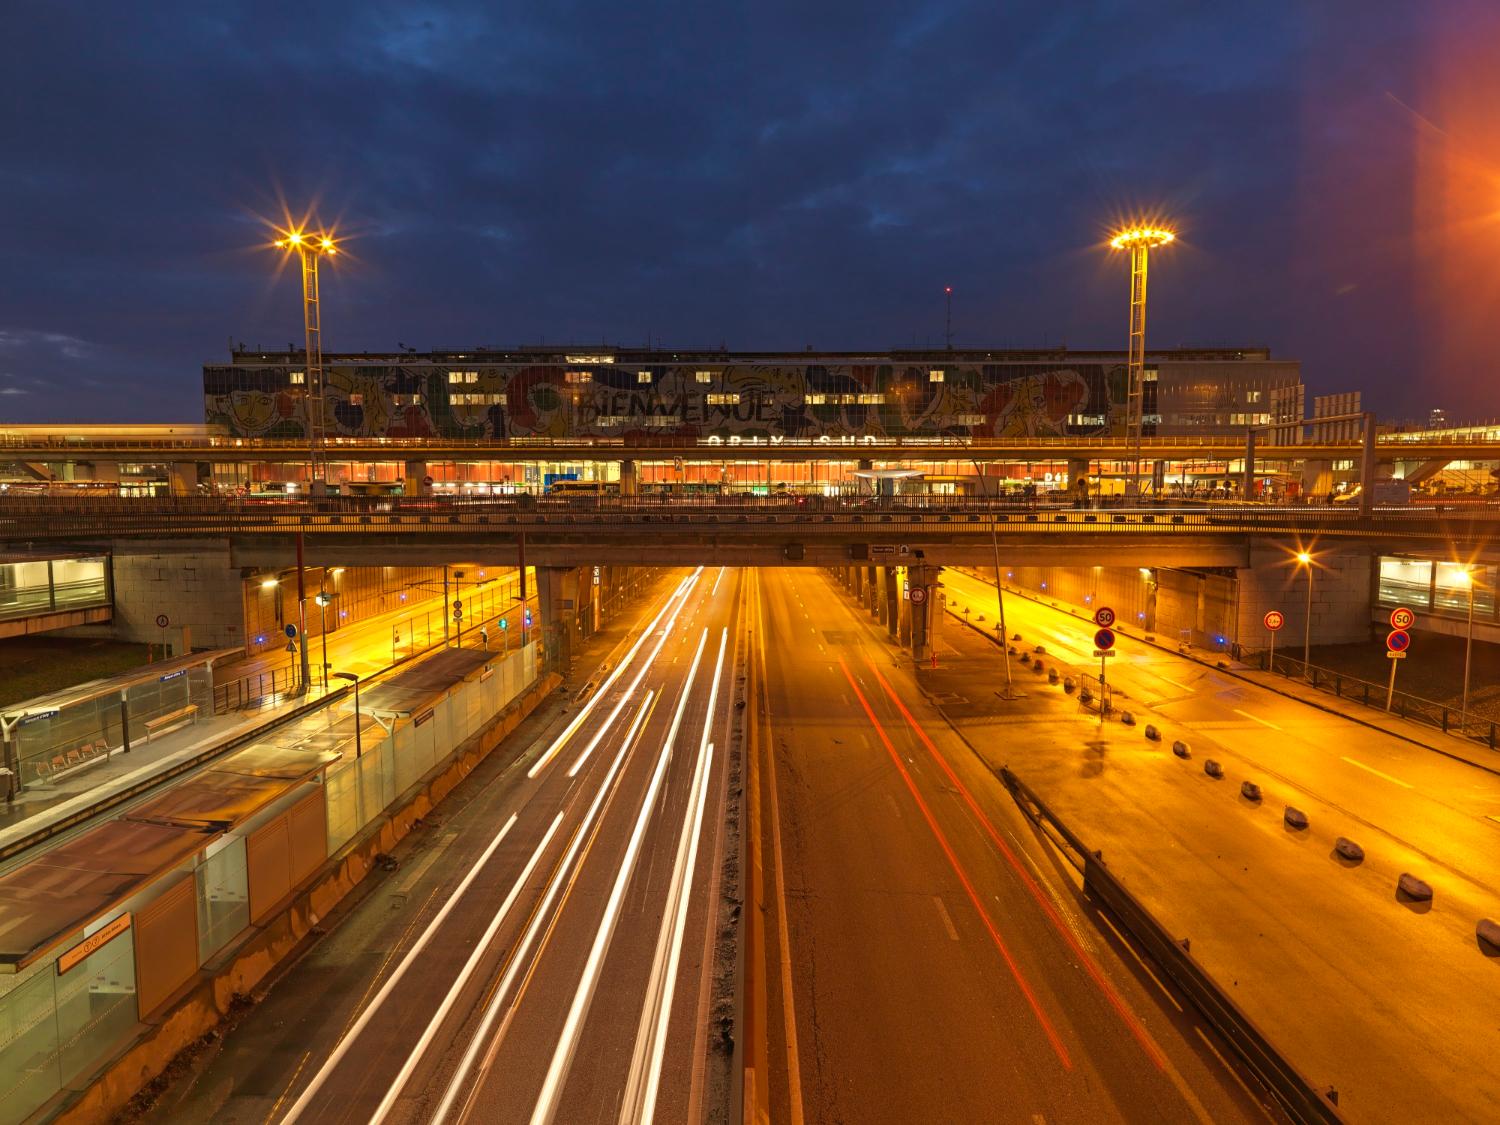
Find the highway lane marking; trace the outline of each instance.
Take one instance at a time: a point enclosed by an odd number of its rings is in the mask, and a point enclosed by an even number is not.
[[[931,896],[950,939],[956,942],[960,939],[951,917],[939,895]]]
[[[457,837],[457,832],[449,832],[440,837],[421,860],[411,868],[402,880],[393,888],[393,893],[406,894],[442,855],[447,848]]]
[[[714,746],[711,738],[728,639],[728,628],[721,630],[721,642],[711,684],[693,782],[689,794],[659,937],[636,1043],[636,1050],[627,1084],[621,1119],[651,1125],[654,1118],[678,973],[706,807]]]
[[[491,1042],[490,1033],[519,971],[526,963],[526,956],[542,927],[548,920],[552,903],[565,883],[571,888],[582,869],[582,863],[575,869],[573,865],[586,840],[592,840],[598,831],[600,811],[628,754],[636,744],[636,738],[660,697],[652,690],[633,722],[621,747],[601,782],[590,806],[576,829],[566,853],[552,874],[548,887],[511,959],[506,971],[489,1000],[483,1020],[449,1081],[444,1097],[432,1119],[435,1124],[446,1119],[481,1047],[488,1043],[488,1049],[474,1086],[477,1091],[504,1037],[509,1018]]]
[[[404,1064],[391,1082],[386,1093],[372,1115],[372,1120],[378,1122],[384,1120],[464,988],[468,985],[478,964],[490,951],[495,937],[533,873],[564,819],[564,812],[559,811],[517,879],[493,916],[488,926],[415,1044],[408,1050]]]
[[[549,747],[527,771],[527,778],[534,780],[551,761],[586,720],[595,707],[630,663],[639,650],[656,630],[663,617],[672,609],[673,603],[679,599],[678,612],[686,602],[687,595],[703,570],[700,566],[693,574],[684,578],[669,597],[657,615],[602,685]]]
[[[1282,727],[1237,708],[1233,712],[1250,719],[1273,730],[1282,731]]]
[[[721,566],[713,584],[710,594],[710,599],[715,597],[726,568]]]
[[[297,1120],[342,1058],[392,992],[484,866],[517,821],[518,817],[513,812],[430,923],[347,1033],[343,1036],[283,1119],[283,1125]]]
[[[1073,1065],[1066,1047],[984,905],[977,891],[912,778],[884,727],[879,721],[847,665],[841,660],[840,665],[867,717],[905,781],[907,787],[949,863],[990,935],[993,943],[1005,962],[1017,986],[1065,1070],[1072,1070]]]
[[[617,927],[626,890],[634,872],[663,783],[707,640],[707,630],[702,634],[666,739],[661,750],[598,928],[550,1063],[531,1118],[532,1125],[550,1125],[555,1118],[560,1094],[568,1075],[584,1021],[596,991],[602,966]]]
[[[768,703],[764,724],[766,752],[766,779],[770,812],[774,885],[776,893],[783,1023],[787,1062],[789,1113],[792,1125],[803,1125],[804,1115],[793,985],[791,971],[791,956],[779,804],[775,767],[775,741],[773,737]],[[766,628],[759,577],[757,572],[755,616],[762,627],[760,631],[761,642],[757,649],[758,683],[769,698],[764,639]]]
[[[1340,756],[1342,760],[1390,782],[1407,789],[1413,789],[1413,785],[1356,760],[1346,756]]]
[[[894,815],[899,819],[901,818],[900,810],[894,798],[891,794],[887,793],[885,796],[887,801],[889,804]]]

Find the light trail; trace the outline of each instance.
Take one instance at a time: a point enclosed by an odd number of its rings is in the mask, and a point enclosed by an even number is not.
[[[467,985],[481,959],[491,951],[491,944],[564,819],[564,813],[559,811],[540,842],[495,914],[420,1037],[407,1053],[406,1060],[371,1117],[372,1122],[381,1122],[393,1105],[462,991]]]
[[[627,1085],[621,1119],[651,1125],[660,1083],[668,1030],[702,828],[713,749],[711,737],[729,632],[724,628],[713,676],[689,800],[684,810],[684,819],[666,902],[663,907],[662,922]]]
[[[608,690],[633,659],[636,653],[653,633],[676,599],[684,598],[703,570],[700,566],[694,573],[681,581],[656,617],[604,683],[584,707],[541,757],[528,770],[527,777],[534,780],[557,754],[588,717]]]
[[[531,1118],[532,1125],[550,1125],[556,1114],[558,1097],[570,1066],[583,1021],[597,987],[599,971],[618,922],[621,904],[641,849],[653,808],[660,791],[708,636],[706,628],[701,637],[670,729],[651,780],[574,997]]]
[[[562,861],[557,868],[506,971],[489,1002],[482,1020],[459,1063],[432,1118],[435,1125],[444,1121],[451,1112],[459,1092],[481,1049],[485,1047],[495,1023],[522,967],[533,942],[549,918],[549,911],[561,888],[576,879],[577,870],[571,870],[603,807],[606,798],[643,725],[653,710],[656,696],[654,690],[648,692],[645,700],[629,729],[619,751],[601,783],[592,803],[581,822]],[[493,1056],[504,1036],[503,1027],[492,1043],[488,1043],[487,1059]]]
[[[336,1045],[333,1051],[282,1119],[283,1125],[297,1121],[333,1070],[392,992],[518,819],[517,814],[512,814],[409,951],[358,1019]]]

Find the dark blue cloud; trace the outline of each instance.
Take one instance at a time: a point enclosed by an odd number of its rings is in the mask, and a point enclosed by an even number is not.
[[[198,366],[224,356],[230,337],[277,347],[300,338],[295,281],[264,248],[260,217],[310,205],[349,236],[348,256],[324,285],[327,350],[600,340],[742,347],[882,347],[941,342],[943,284],[953,284],[959,344],[1117,346],[1124,336],[1124,273],[1099,240],[1112,218],[1159,208],[1182,222],[1185,242],[1154,270],[1150,339],[1161,344],[1258,342],[1300,359],[1315,391],[1364,387],[1387,412],[1425,410],[1430,390],[1412,382],[1421,333],[1395,330],[1412,315],[1410,244],[1394,233],[1411,218],[1411,123],[1388,94],[1421,101],[1412,65],[1436,16],[1338,0],[1328,5],[1093,2],[1068,4],[866,2],[698,4],[282,3],[30,4],[9,19],[0,197],[0,420],[193,419],[200,412]],[[1449,413],[1488,411],[1477,388],[1452,387]]]

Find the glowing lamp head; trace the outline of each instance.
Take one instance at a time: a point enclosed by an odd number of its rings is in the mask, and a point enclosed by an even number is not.
[[[1307,551],[1297,553],[1296,558],[1299,563],[1303,565],[1308,565],[1311,561],[1311,556]]]
[[[1118,249],[1152,248],[1171,243],[1176,237],[1173,231],[1158,227],[1135,227],[1118,232],[1110,241],[1111,248]]]

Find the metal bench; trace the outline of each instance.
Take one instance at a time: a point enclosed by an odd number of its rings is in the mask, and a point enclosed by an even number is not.
[[[148,744],[154,735],[183,724],[193,721],[198,711],[198,705],[190,704],[176,710],[146,721],[144,725]]]

